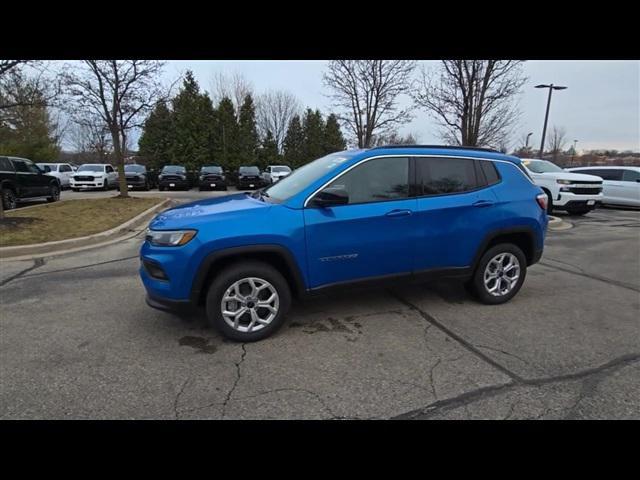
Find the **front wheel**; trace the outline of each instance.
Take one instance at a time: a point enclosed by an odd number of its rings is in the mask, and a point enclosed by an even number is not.
[[[107,179],[105,179],[104,182],[103,189],[104,191],[108,191],[109,189],[109,184]]]
[[[217,275],[209,289],[206,301],[206,311],[209,322],[224,336],[235,341],[250,342],[263,339],[271,335],[281,327],[291,303],[291,292],[287,282],[279,271],[267,264],[256,261],[248,261],[229,266]]]
[[[517,294],[525,279],[527,265],[525,255],[519,247],[513,244],[504,243],[494,246],[487,250],[480,260],[470,284],[475,295],[483,304],[499,304],[507,302]]]

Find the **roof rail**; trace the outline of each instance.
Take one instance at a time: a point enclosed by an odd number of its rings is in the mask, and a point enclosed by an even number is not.
[[[503,153],[496,150],[488,148],[478,147],[463,146],[441,145],[429,145],[407,144],[402,145],[396,144],[392,144],[388,145],[384,145],[371,148],[371,150],[378,149],[401,148],[436,148],[441,149],[464,150],[468,150],[483,151],[495,153]]]

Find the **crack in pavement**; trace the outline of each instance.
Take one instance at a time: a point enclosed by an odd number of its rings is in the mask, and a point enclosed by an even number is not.
[[[484,387],[450,398],[435,402],[420,409],[415,410],[393,417],[393,419],[428,419],[443,411],[451,410],[462,406],[466,406],[479,400],[492,397],[517,388],[530,386],[539,387],[556,383],[564,383],[569,381],[587,379],[594,376],[600,376],[599,381],[605,376],[611,375],[620,369],[636,362],[640,361],[640,352],[624,355],[599,366],[574,373],[536,379],[523,379],[519,381],[514,381],[504,384]],[[576,402],[575,407],[580,402]]]
[[[606,277],[602,277],[594,274],[590,274],[579,272],[566,268],[554,265],[541,261],[540,264],[549,268],[565,272],[571,274],[584,277],[595,280],[610,284],[623,288],[636,292],[640,292],[640,288],[628,283],[612,279]]]
[[[19,278],[23,276],[30,271],[34,270],[41,267],[45,264],[44,258],[35,258],[33,265],[15,274],[0,282],[0,287],[4,286],[10,282]]]
[[[133,256],[101,262],[73,267],[71,267],[64,269],[55,270],[27,275],[23,278],[29,278],[57,273],[72,271],[104,265],[139,258],[139,255]]]
[[[484,345],[476,344],[472,344],[477,347],[490,350],[501,353],[505,355],[510,356],[519,360],[527,365],[532,366],[531,363],[524,359],[518,356],[507,351],[492,347]],[[538,368],[535,369],[539,370]]]
[[[436,368],[440,365],[441,361],[440,357],[435,364],[431,367],[429,376],[430,380],[430,384],[432,392],[433,395],[436,400],[438,400],[438,396],[435,388],[433,375],[434,373],[435,368]]]
[[[180,396],[182,395],[187,385],[191,379],[192,378],[187,378],[180,389],[175,398],[173,406],[175,419],[178,420],[179,418],[178,404]]]
[[[518,375],[494,360],[486,355],[472,344],[464,339],[460,336],[449,329],[429,314],[399,295],[392,293],[393,296],[399,301],[415,311],[425,320],[436,327],[448,336],[456,341],[465,348],[515,381],[521,382],[523,379]]]
[[[247,351],[246,350],[246,342],[241,345],[242,349],[242,354],[240,360],[236,364],[236,378],[231,388],[228,392],[225,399],[222,404],[221,418],[224,419],[227,405],[229,402],[233,393],[234,392],[241,377],[241,366],[245,359]]]

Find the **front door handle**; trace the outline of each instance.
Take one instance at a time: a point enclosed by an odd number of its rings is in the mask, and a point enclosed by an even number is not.
[[[494,205],[494,202],[487,200],[480,200],[473,203],[474,208],[475,207],[488,207]]]
[[[412,214],[412,210],[402,209],[397,209],[391,211],[386,214],[386,216],[391,217],[397,217],[408,216]]]

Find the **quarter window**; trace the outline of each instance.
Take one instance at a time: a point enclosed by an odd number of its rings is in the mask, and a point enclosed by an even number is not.
[[[624,170],[622,179],[623,181],[636,182],[640,179],[640,172],[633,170]]]
[[[327,188],[342,188],[346,190],[349,196],[349,204],[368,203],[407,198],[409,194],[408,182],[409,160],[405,157],[387,157],[368,161],[354,168],[331,183]]]
[[[480,160],[479,159],[478,164],[482,172],[484,175],[487,185],[492,185],[498,183],[500,180],[500,178],[496,168],[493,162]]]
[[[468,159],[441,157],[416,157],[416,195],[435,195],[456,193],[460,193],[477,189],[480,185],[477,179],[476,170],[474,164],[474,160]]]

